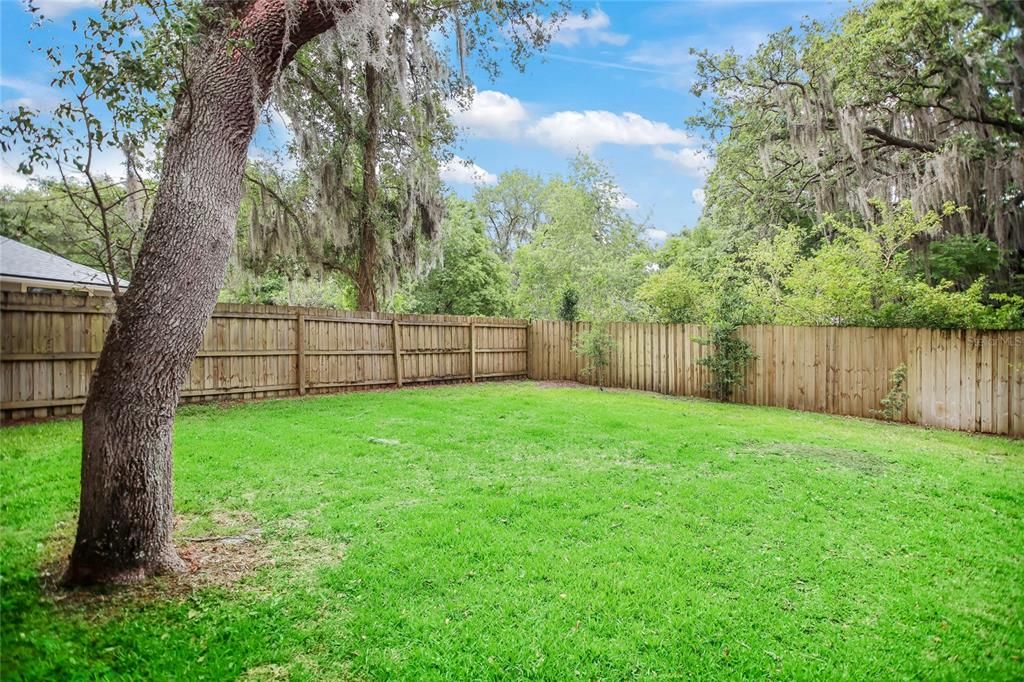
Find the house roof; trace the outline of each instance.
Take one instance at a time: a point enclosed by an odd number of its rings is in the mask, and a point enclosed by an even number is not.
[[[74,284],[90,287],[99,287],[108,288],[110,284],[106,274],[100,271],[0,235],[0,278],[39,280]],[[128,280],[118,279],[120,287],[128,287]]]

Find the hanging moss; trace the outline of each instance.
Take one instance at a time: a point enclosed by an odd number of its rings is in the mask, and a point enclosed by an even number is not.
[[[435,52],[423,14],[410,8],[381,10],[387,3],[372,3],[379,7],[366,9],[358,22],[367,30],[348,30],[329,34],[305,51],[283,74],[274,102],[289,122],[294,137],[290,153],[298,160],[298,172],[289,178],[276,170],[270,173],[281,192],[257,187],[247,236],[239,257],[257,265],[284,254],[306,262],[311,273],[341,272],[352,276],[369,247],[362,242],[363,173],[374,172],[379,188],[370,215],[374,227],[375,287],[382,296],[390,296],[406,273],[420,274],[437,260],[443,205],[437,158],[452,135],[446,111],[440,103],[448,76],[446,62]],[[377,130],[368,129],[367,66],[374,69],[380,104]],[[363,150],[372,135],[377,143],[376,168],[362,168]]]

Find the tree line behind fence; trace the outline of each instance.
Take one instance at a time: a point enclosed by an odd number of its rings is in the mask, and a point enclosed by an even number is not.
[[[711,370],[699,362],[715,350],[696,342],[710,333],[704,326],[615,323],[606,326],[613,343],[608,366],[600,372],[587,371],[587,360],[574,351],[574,343],[591,323],[466,317],[369,314],[322,309],[220,304],[207,327],[202,345],[183,388],[183,402],[278,397],[430,382],[448,382],[508,378],[573,381],[684,396],[710,397]],[[899,420],[942,428],[1024,436],[1024,333],[888,328],[745,326],[738,331],[756,354],[731,398],[737,402],[851,416],[880,417],[897,369],[904,366],[906,401],[894,412]],[[0,401],[5,421],[80,413],[113,308],[112,300],[76,296],[4,293],[0,326]]]

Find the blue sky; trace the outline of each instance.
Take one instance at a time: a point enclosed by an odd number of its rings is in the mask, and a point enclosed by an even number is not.
[[[636,219],[649,221],[651,238],[656,241],[695,223],[700,213],[700,191],[711,160],[703,154],[699,131],[687,131],[684,120],[699,109],[699,102],[688,92],[695,73],[690,47],[722,51],[731,46],[741,53],[750,53],[770,33],[800,22],[803,17],[829,20],[846,8],[844,0],[807,2],[725,0],[648,2],[621,0],[616,2],[578,3],[546,54],[533,58],[524,74],[509,66],[494,82],[469,67],[477,86],[477,96],[470,109],[453,111],[461,130],[456,155],[466,163],[454,163],[444,170],[445,181],[459,194],[471,195],[474,183],[492,182],[499,173],[519,167],[542,175],[565,172],[578,148],[607,164],[624,194],[623,205]],[[0,0],[0,101],[5,110],[21,102],[45,108],[55,100],[47,85],[51,77],[42,54],[26,48],[72,41],[69,21],[90,14],[98,0],[41,0],[37,3],[55,19],[41,30],[30,30],[32,20],[18,0]],[[4,160],[0,184],[24,182],[10,172],[17,164],[16,154]],[[280,123],[258,134],[258,144],[265,148],[281,138]],[[114,151],[106,161],[114,174],[121,160]]]

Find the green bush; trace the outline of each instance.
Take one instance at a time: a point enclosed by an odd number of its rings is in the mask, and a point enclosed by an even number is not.
[[[585,375],[594,377],[599,387],[603,387],[606,367],[610,364],[612,354],[618,346],[608,333],[604,324],[596,323],[587,330],[578,335],[573,344],[573,351],[587,359],[589,364],[580,372]]]
[[[909,396],[906,391],[907,373],[907,364],[901,364],[892,371],[890,377],[890,389],[881,401],[882,410],[872,410],[872,413],[882,417],[887,421],[894,421],[900,419]]]
[[[559,306],[558,317],[564,321],[577,321],[579,318],[579,312],[578,308],[579,296],[578,292],[573,288],[568,288],[563,291]]]
[[[694,342],[713,347],[713,354],[697,360],[697,364],[708,367],[713,378],[705,386],[716,399],[726,402],[730,400],[734,389],[742,383],[748,362],[757,357],[749,343],[737,335],[738,325],[732,322],[717,322],[712,327],[711,337],[697,338]]]

